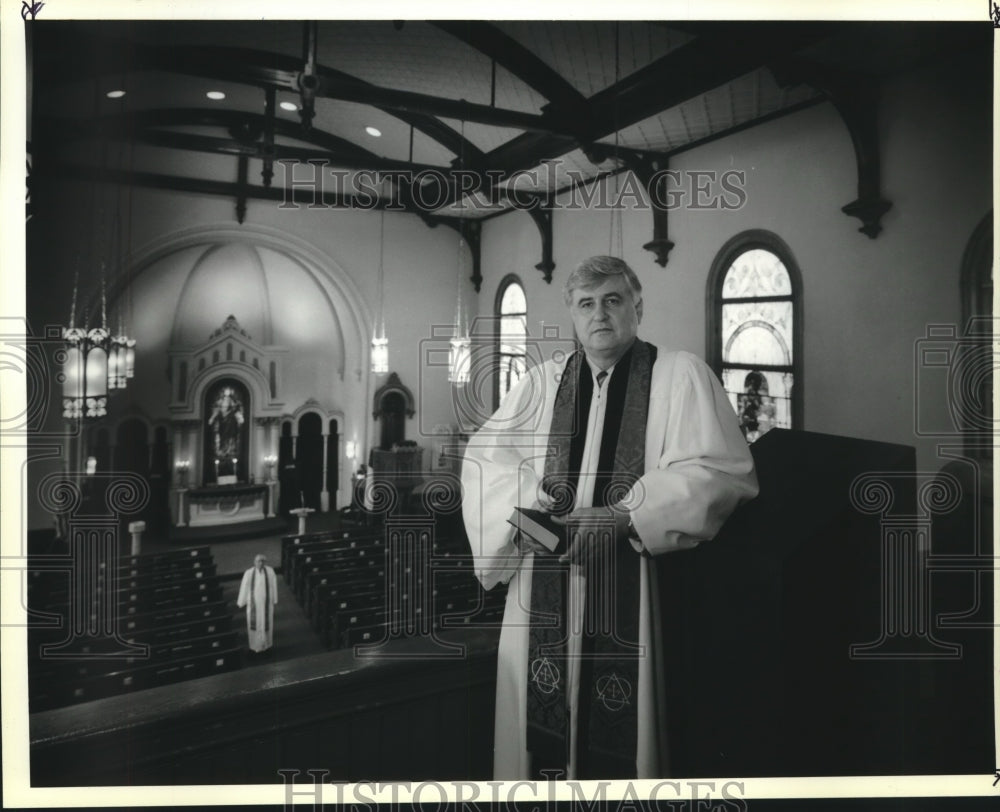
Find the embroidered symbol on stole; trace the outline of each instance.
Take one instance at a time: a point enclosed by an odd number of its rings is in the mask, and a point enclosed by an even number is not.
[[[607,710],[614,712],[621,710],[628,704],[632,691],[632,687],[628,679],[613,673],[600,678],[597,683],[598,698]]]
[[[541,692],[546,694],[550,694],[558,688],[560,678],[559,668],[546,657],[535,658],[531,665],[531,679]]]

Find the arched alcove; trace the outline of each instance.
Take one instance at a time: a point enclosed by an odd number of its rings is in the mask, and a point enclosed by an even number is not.
[[[303,414],[298,418],[297,433],[297,451],[296,456],[299,484],[305,506],[317,510],[321,510],[321,494],[323,490],[323,420],[319,414],[310,411]]]
[[[186,459],[190,466],[190,484],[200,484],[208,459],[202,440],[204,388],[221,376],[233,376],[247,385],[253,409],[247,470],[240,474],[241,481],[280,473],[285,460],[269,467],[263,457],[281,452],[276,421],[289,412],[286,404],[317,402],[324,421],[323,435],[329,439],[325,421],[336,415],[339,421],[337,435],[346,428],[364,437],[369,386],[368,339],[372,325],[369,310],[350,275],[326,254],[300,238],[267,226],[211,224],[166,235],[140,250],[108,282],[109,323],[124,321],[128,333],[136,339],[136,377],[129,390],[139,412],[171,422],[171,469]],[[341,450],[327,439],[323,449],[327,464],[327,493],[337,492]]]
[[[116,428],[113,465],[115,471],[126,471],[145,476],[149,474],[149,429],[144,421],[136,417],[130,417],[120,422]]]
[[[373,418],[380,423],[379,436],[380,436],[379,447],[388,451],[393,445],[401,443],[406,439],[406,419],[415,416],[415,405],[412,393],[401,381],[397,373],[392,372],[384,385],[377,390],[373,399]]]
[[[334,259],[306,241],[277,229],[247,224],[235,229],[230,222],[206,225],[165,235],[134,254],[128,266],[119,269],[109,281],[107,299],[111,322],[123,317],[129,329],[152,333],[138,347],[153,351],[164,345],[199,343],[232,313],[258,342],[299,345],[315,340],[324,344],[341,380],[347,370],[362,374],[367,366],[368,342],[372,321],[371,312],[351,277]],[[140,307],[144,298],[156,299],[157,308]],[[95,312],[99,304],[94,300],[87,309]],[[164,302],[174,302],[175,308],[163,307]],[[142,311],[141,324],[133,315]]]

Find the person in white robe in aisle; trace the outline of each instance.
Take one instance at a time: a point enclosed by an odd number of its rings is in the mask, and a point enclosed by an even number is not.
[[[277,584],[274,569],[266,564],[266,556],[258,553],[254,560],[254,566],[244,572],[237,600],[238,608],[246,607],[247,629],[250,650],[255,653],[265,652],[273,646],[274,607],[277,603]]]
[[[652,360],[640,477],[623,500],[611,507],[593,507],[595,480],[606,414],[604,393],[611,388],[602,372],[614,376],[615,366],[634,346],[642,313],[642,284],[625,262],[613,257],[594,257],[582,263],[568,278],[563,293],[585,361],[577,361],[582,382],[587,366],[594,379],[590,413],[580,409],[579,421],[588,420],[572,512],[564,518],[572,530],[602,517],[615,520],[615,544],[628,543],[639,557],[638,640],[646,654],[639,656],[634,776],[643,779],[670,775],[666,742],[665,669],[670,667],[670,651],[661,651],[661,621],[653,557],[690,548],[713,537],[738,504],[757,495],[757,483],[752,459],[729,400],[712,370],[693,354],[648,346]],[[573,358],[536,364],[507,395],[497,412],[469,440],[462,467],[463,513],[478,578],[485,589],[508,582],[504,620],[499,643],[494,758],[495,780],[527,779],[539,773],[527,749],[531,586],[534,558],[544,549],[507,523],[514,507],[553,508],[544,486],[546,458],[552,456],[550,432],[561,375]],[[579,587],[580,565],[596,553],[585,545],[600,543],[600,534],[576,534],[563,558],[571,562],[569,592]],[[574,760],[577,718],[573,666],[568,664],[566,704],[570,706],[565,778],[577,778]],[[620,418],[620,436],[634,429]],[[600,777],[599,763],[587,777]]]

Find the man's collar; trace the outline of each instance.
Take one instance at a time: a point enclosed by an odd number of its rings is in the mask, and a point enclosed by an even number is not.
[[[612,364],[602,368],[610,374],[613,369],[633,348],[638,340],[638,337],[634,337],[632,341],[624,351],[618,356]],[[591,358],[584,349],[584,356],[595,378],[597,373],[602,370],[601,362]]]
[[[617,361],[613,364],[602,370],[602,368],[596,364],[593,360],[585,356],[591,373],[592,378],[596,381],[597,377],[602,371],[607,373],[609,378],[612,374],[617,363]]]

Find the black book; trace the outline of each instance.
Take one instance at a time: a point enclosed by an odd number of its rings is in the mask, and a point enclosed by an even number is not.
[[[552,553],[556,553],[563,544],[566,537],[566,524],[556,523],[554,515],[537,509],[515,507],[513,513],[507,521],[522,533],[541,544]]]

